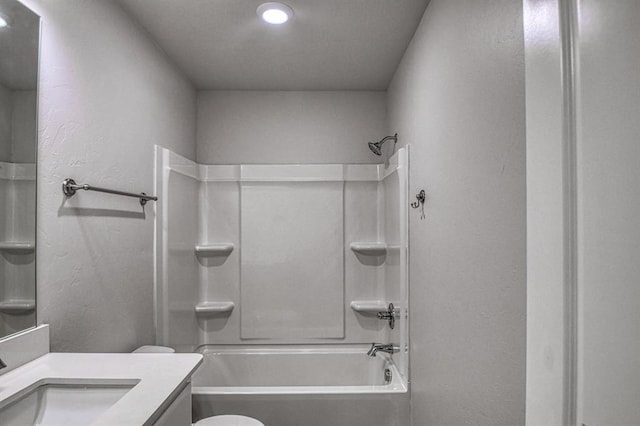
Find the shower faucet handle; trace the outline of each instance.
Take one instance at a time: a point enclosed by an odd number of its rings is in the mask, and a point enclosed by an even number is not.
[[[377,312],[377,317],[381,320],[387,320],[391,329],[394,329],[395,325],[395,318],[396,314],[395,309],[393,303],[389,303],[387,311]]]

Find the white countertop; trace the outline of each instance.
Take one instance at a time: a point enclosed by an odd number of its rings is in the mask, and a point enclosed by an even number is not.
[[[126,425],[137,426],[153,424],[177,394],[190,379],[191,375],[202,361],[202,355],[194,354],[102,353],[49,353],[14,370],[0,376],[0,402],[38,381],[52,379],[59,383],[63,378],[69,381],[95,379],[98,384],[102,380],[140,380],[137,384],[97,420],[93,425]]]

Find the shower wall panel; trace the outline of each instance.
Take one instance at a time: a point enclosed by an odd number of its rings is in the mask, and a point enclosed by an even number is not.
[[[169,158],[180,159],[165,167],[164,180],[169,192],[158,200],[158,208],[171,214],[158,215],[159,240],[168,235],[168,246],[157,246],[159,263],[166,262],[169,268],[158,275],[157,292],[158,342],[180,348],[209,344],[291,344],[326,343],[357,344],[379,342],[405,343],[406,317],[397,316],[395,332],[375,315],[378,310],[385,310],[389,302],[406,309],[406,244],[406,209],[398,204],[407,201],[406,192],[406,166],[395,155],[386,168],[382,165],[198,165],[171,153]],[[358,246],[382,247],[374,252],[358,250]],[[354,304],[370,307],[363,310],[354,308]],[[406,149],[400,157],[406,159]]]
[[[241,339],[287,339],[344,338],[343,182],[252,182],[242,184],[241,189],[241,307]]]
[[[350,243],[355,242],[378,242],[385,241],[380,220],[381,203],[384,199],[380,182],[376,179],[371,181],[345,181],[345,206],[344,210],[345,220],[345,284],[346,340],[353,342],[387,342],[388,326],[377,318],[375,314],[358,312],[352,309],[350,305],[352,301],[369,301],[386,300],[384,281],[384,274],[386,255],[374,256],[361,254],[350,249]]]
[[[384,278],[386,299],[393,302],[397,317],[396,326],[390,332],[389,340],[400,346],[401,352],[395,359],[401,374],[408,380],[408,325],[407,320],[409,305],[408,283],[408,153],[409,147],[405,147],[390,159],[390,164],[381,183],[384,196],[382,218],[381,223],[384,229],[384,240],[387,246],[387,252],[384,273]]]
[[[199,317],[199,323],[201,336],[200,343],[231,342],[238,340],[240,324],[240,255],[241,251],[240,240],[240,185],[237,179],[232,181],[206,181],[201,182],[200,203],[200,227],[198,244],[221,243],[232,244],[234,248],[232,252],[227,255],[210,257],[198,256],[198,264],[200,284],[200,301],[232,301],[236,306],[230,314],[218,315],[203,315]],[[230,179],[237,175],[235,166],[221,166],[218,170],[231,169]]]
[[[19,242],[35,245],[35,194],[36,188],[35,175],[36,165],[32,163],[12,163],[0,162],[0,244]],[[0,302],[21,301],[29,303],[35,303],[35,250],[18,251],[0,249]],[[34,325],[35,310],[28,310],[20,313],[0,310],[0,335],[8,335]]]
[[[384,301],[384,256],[361,255],[351,250],[351,242],[375,242],[384,241],[383,229],[379,222],[382,205],[381,187],[382,166],[374,165],[239,165],[231,166],[201,165],[202,188],[200,234],[199,244],[206,245],[220,243],[233,244],[235,250],[226,256],[199,259],[203,302],[233,302],[235,306],[233,311],[225,315],[201,315],[199,320],[203,344],[322,343],[360,343],[387,340],[388,327],[371,312],[362,313],[352,309],[351,301]],[[248,234],[240,228],[240,217],[273,217],[266,213],[261,203],[250,215],[246,202],[240,200],[240,191],[252,185],[261,185],[263,189],[273,185],[284,188],[308,188],[312,185],[333,185],[342,188],[342,205],[334,208],[326,203],[320,203],[311,209],[313,202],[306,202],[300,198],[291,201],[292,209],[303,209],[294,215],[305,226],[299,233],[288,229],[285,237],[297,234],[302,242],[299,249],[314,248],[308,229],[315,229],[312,214],[342,219],[340,243],[329,257],[312,252],[323,273],[326,268],[326,259],[343,259],[340,291],[332,301],[335,311],[330,314],[325,306],[319,327],[335,318],[341,321],[341,332],[333,337],[318,337],[307,333],[297,336],[283,331],[279,337],[252,337],[244,332],[240,319],[254,314],[242,298],[246,297],[245,269],[240,263],[246,254],[247,244],[243,242]],[[302,288],[304,298],[313,299],[318,306],[326,303],[319,303],[326,291],[326,284],[316,289],[308,285]],[[256,298],[269,297],[269,293],[257,286],[249,295]],[[287,305],[281,300],[277,318],[283,322]],[[268,286],[273,281],[262,276],[261,281]],[[262,246],[260,250],[274,250],[268,246]],[[283,269],[282,273],[288,274],[292,269]]]
[[[156,147],[156,192],[162,202],[157,204],[156,237],[156,308],[157,326],[158,342],[168,344],[180,350],[191,351],[199,344],[197,317],[194,308],[199,299],[198,288],[197,262],[194,253],[194,245],[198,232],[198,209],[199,181],[197,165],[189,160],[162,148]]]

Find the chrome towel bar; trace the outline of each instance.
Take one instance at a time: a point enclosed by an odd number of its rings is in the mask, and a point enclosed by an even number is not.
[[[77,190],[81,190],[94,191],[118,195],[139,198],[141,206],[144,206],[148,200],[157,201],[158,197],[148,195],[143,192],[141,193],[134,193],[117,190],[109,189],[93,186],[86,184],[78,184],[71,178],[66,178],[62,184],[62,188],[64,195],[70,197],[74,195]]]

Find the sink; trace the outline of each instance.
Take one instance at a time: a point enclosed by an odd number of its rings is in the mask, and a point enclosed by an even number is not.
[[[110,380],[95,380],[87,379],[71,381],[57,379],[51,380],[44,379],[37,382],[4,401],[0,406],[0,425],[86,425],[91,423],[117,402],[140,381],[136,379]]]

